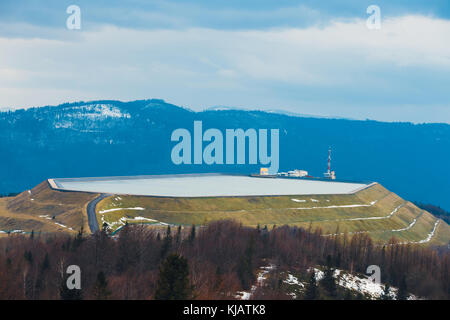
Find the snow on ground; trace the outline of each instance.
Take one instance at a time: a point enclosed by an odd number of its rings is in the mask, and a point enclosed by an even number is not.
[[[372,299],[379,299],[383,294],[385,289],[385,285],[381,283],[377,283],[365,276],[358,276],[339,269],[335,269],[333,277],[337,279],[337,284],[340,286],[350,290],[355,291],[367,296]],[[258,274],[256,284],[252,286],[249,291],[239,291],[235,297],[241,300],[249,300],[252,296],[258,287],[262,287],[267,278],[269,273],[277,267],[271,263],[270,265],[260,268],[260,272]],[[290,273],[287,273],[287,276],[283,283],[300,287],[300,291],[305,288],[305,283],[302,282],[296,277]],[[314,270],[315,277],[317,282],[323,280],[325,273],[317,268],[310,268],[306,271],[311,272]],[[392,299],[395,299],[398,289],[390,286],[389,294]],[[410,294],[407,300],[416,300],[419,298],[414,295]],[[290,292],[289,295],[295,299],[298,295],[294,292]]]
[[[349,232],[346,234],[358,234],[362,233],[381,232],[379,231],[386,232],[396,232],[405,231],[413,227],[416,223],[419,218],[422,214],[421,212],[407,227],[399,229],[385,230],[367,231],[369,230],[353,232]],[[325,234],[322,236],[328,236],[345,235],[345,233],[341,233],[337,234],[336,233],[332,234]]]
[[[438,225],[439,225],[440,220],[438,218],[435,223],[432,230],[431,231],[427,236],[425,239],[417,241],[410,241],[397,243],[401,245],[410,244],[421,244],[425,243],[430,242],[435,233]]]
[[[283,282],[287,284],[294,285],[298,285],[303,288],[304,286],[304,284],[298,280],[298,278],[289,273],[288,273],[287,277]]]
[[[313,202],[319,202],[319,200],[311,198],[310,200]]]
[[[53,223],[59,226],[70,230],[73,231],[73,229],[72,228],[57,222],[55,222]],[[43,218],[49,220],[53,220],[53,218],[48,215],[40,215],[37,217]]]
[[[241,292],[237,292],[236,298],[237,298],[241,300],[249,300],[251,297],[252,293],[251,292],[239,291]],[[252,288],[253,289],[254,285]]]
[[[25,231],[20,229],[15,230],[9,231],[9,233],[25,233]]]
[[[87,105],[75,107],[71,108],[74,110],[80,110],[79,112],[75,112],[67,115],[67,117],[80,118],[87,118],[91,119],[102,118],[131,118],[131,115],[128,113],[122,113],[120,109],[112,105],[106,104],[90,104],[92,105]]]
[[[400,208],[404,206],[404,204],[401,204],[401,205],[395,208],[389,215],[380,217],[367,217],[353,218],[343,219],[341,220],[349,221],[366,220],[372,220],[387,219],[392,217]]]
[[[123,222],[124,225],[127,221],[143,221],[156,222],[160,222],[157,220],[151,219],[139,216],[139,217],[130,218],[122,217],[119,220]]]
[[[340,208],[344,208],[365,207],[369,207],[374,205],[377,203],[377,199],[376,201],[373,201],[369,204],[360,204],[340,205],[321,206],[319,207],[306,207],[288,208],[286,209],[295,210],[306,210],[319,209]],[[369,218],[355,218],[351,219],[341,219],[344,220],[350,220],[371,219]],[[374,217],[372,218],[378,219],[382,219],[390,217],[391,216],[387,216],[385,217]],[[316,202],[318,202],[318,200],[312,199],[311,200],[311,201]],[[391,215],[393,214],[392,212]]]
[[[57,222],[54,222],[55,224],[59,226],[73,231],[74,230],[70,227],[67,227],[67,226]]]
[[[371,280],[367,278],[363,278],[346,273],[345,273],[340,270],[335,270],[335,276],[339,278],[339,285],[348,289],[354,290],[360,292],[360,293],[369,295],[372,298],[380,298],[384,291],[385,287],[382,283],[376,283]],[[394,294],[395,290],[390,288],[391,295]]]
[[[294,199],[291,199],[292,201],[301,203],[306,202],[306,200],[302,200],[296,199],[292,198]]]
[[[283,279],[283,283],[290,285],[297,286],[298,290],[297,292],[295,290],[287,293],[293,298],[294,299],[298,298],[297,297],[297,293],[300,291],[303,291],[305,287],[305,285],[301,282],[298,279],[298,278],[289,273],[288,272],[287,277],[284,281]]]
[[[140,216],[130,218],[126,217],[122,217],[117,221],[113,222],[109,222],[105,220],[105,217],[101,210],[100,212],[101,214],[101,218],[102,226],[105,222],[109,229],[111,229],[116,226],[119,226],[118,230],[122,227],[128,222],[150,222],[154,223],[151,225],[160,225],[167,226],[170,224],[160,221]],[[120,209],[118,210],[122,210],[124,209]]]
[[[421,215],[420,213],[418,216],[418,217],[415,218],[407,227],[399,229],[394,229],[389,231],[396,232],[404,231],[408,230],[413,227],[416,223],[418,219]]]
[[[434,235],[438,225],[440,221],[441,220],[436,220],[436,221],[432,230],[428,235],[426,239],[418,241],[417,243],[425,243],[430,241]]]
[[[338,285],[345,288],[359,292],[362,294],[370,296],[372,299],[376,299],[380,298],[386,288],[384,284],[374,282],[368,278],[364,277],[360,277],[348,273],[343,271],[344,270],[335,269],[334,273],[334,277],[338,279]],[[321,281],[324,277],[324,272],[314,267],[316,281]],[[394,288],[390,288],[389,292],[391,297],[395,298],[398,289]],[[310,269],[307,271],[311,271],[311,267]]]
[[[276,266],[272,264],[270,264],[267,266],[260,267],[260,271],[257,276],[257,278],[256,285],[253,285],[249,291],[238,291],[235,297],[236,298],[242,300],[249,300],[258,287],[262,287],[264,285],[264,281],[266,280],[269,273],[276,268]]]
[[[151,221],[156,222],[157,220],[147,218],[139,216],[135,217],[133,217],[135,218],[131,220],[138,220]]]
[[[116,211],[125,210],[145,210],[145,208],[139,207],[135,207],[133,208],[117,208],[102,210],[99,211],[100,214],[104,213]]]

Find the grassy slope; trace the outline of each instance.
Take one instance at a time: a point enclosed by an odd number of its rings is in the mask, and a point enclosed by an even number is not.
[[[86,204],[97,196],[95,194],[72,192],[62,192],[53,190],[49,188],[48,183],[45,181],[29,191],[26,191],[15,197],[0,199],[0,230],[8,231],[20,229],[29,232],[33,230],[36,232],[64,232],[75,233],[83,226],[84,230],[89,230],[85,210]],[[47,215],[50,219],[39,216]],[[57,223],[64,225],[65,227],[55,224]]]
[[[381,242],[387,242],[393,235],[401,241],[419,241],[425,239],[433,228],[436,218],[427,212],[420,209],[390,192],[380,185],[376,185],[352,195],[331,195],[260,197],[200,198],[167,198],[128,196],[114,196],[104,199],[97,207],[99,226],[105,221],[110,224],[113,231],[122,225],[118,220],[123,217],[131,219],[137,216],[153,219],[160,222],[178,225],[188,225],[193,224],[202,225],[214,220],[223,219],[235,219],[249,226],[294,225],[308,228],[310,224],[315,228],[320,227],[325,234],[363,231],[368,232],[374,240]],[[446,244],[450,239],[450,228],[445,222],[441,221],[433,238],[428,244]],[[305,208],[365,204],[369,205],[372,201],[377,201],[374,205],[362,207],[315,208],[307,210],[297,208]],[[386,217],[397,208],[397,212],[389,218],[374,220],[347,220],[353,218],[376,217]],[[133,208],[142,206],[146,210],[124,210],[102,213],[98,211],[119,208]],[[416,223],[407,230],[394,232],[390,231],[408,227],[417,218]],[[139,220],[129,220],[129,223],[139,223]],[[295,202],[291,199],[305,200],[305,202]]]
[[[249,226],[295,225],[304,227],[321,228],[325,234],[367,231],[375,241],[386,242],[394,235],[401,241],[419,241],[425,239],[433,228],[436,218],[427,212],[404,200],[380,185],[376,185],[352,195],[334,195],[258,197],[204,198],[167,198],[128,196],[114,196],[104,199],[97,207],[99,225],[103,225],[102,218],[115,230],[123,224],[118,219],[125,217],[130,219],[140,216],[160,222],[178,225],[203,225],[211,221],[221,219],[235,219]],[[76,192],[61,192],[50,189],[46,181],[31,190],[10,198],[0,198],[0,230],[18,230],[42,232],[65,232],[74,233],[83,226],[85,230],[89,230],[87,223],[86,210],[87,203],[95,198],[96,194]],[[446,244],[450,239],[450,226],[441,220],[432,239],[428,244]],[[117,208],[132,208],[141,206],[146,210],[123,210],[101,214],[101,210]],[[376,217],[386,217],[397,208],[399,210],[389,218],[374,220],[348,220],[353,218]],[[374,205],[362,207],[313,208],[319,207],[365,204],[369,205],[372,201],[377,201]],[[418,220],[409,230],[394,232],[389,230],[407,228],[416,219]],[[54,216],[54,219],[44,219],[43,215]],[[139,223],[143,220],[127,220],[131,223]],[[65,225],[73,230],[59,226],[55,222]],[[306,202],[296,202],[291,199],[303,200]],[[297,208],[312,208],[308,210],[302,210]]]

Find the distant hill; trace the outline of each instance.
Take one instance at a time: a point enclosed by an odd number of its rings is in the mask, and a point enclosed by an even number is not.
[[[223,131],[228,128],[276,128],[280,129],[280,172],[296,168],[308,170],[312,175],[319,176],[325,171],[329,145],[333,147],[332,166],[340,179],[377,181],[405,199],[438,205],[448,211],[450,207],[450,172],[446,167],[450,154],[450,124],[427,124],[393,123],[293,116],[271,112],[237,110],[224,108],[195,112],[155,99],[129,102],[109,101],[100,101],[69,103],[53,107],[44,107],[4,112],[0,113],[0,167],[0,194],[22,191],[31,188],[49,177],[76,177],[174,173],[189,172],[258,172],[260,165],[212,166],[205,165],[177,166],[171,162],[170,153],[175,143],[170,141],[171,132],[179,127],[192,130],[193,120],[202,120],[204,129],[217,128]]]

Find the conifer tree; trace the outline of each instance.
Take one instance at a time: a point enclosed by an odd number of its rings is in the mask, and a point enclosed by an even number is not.
[[[311,273],[310,279],[306,288],[306,290],[304,298],[306,300],[314,300],[318,299],[317,284],[314,269]]]
[[[329,254],[327,257],[327,264],[326,269],[324,273],[324,277],[321,282],[327,293],[331,298],[336,298],[337,296],[337,291],[336,282],[334,276],[334,270],[331,265],[331,257]]]
[[[392,300],[392,298],[390,294],[390,288],[389,284],[386,284],[384,288],[383,292],[380,297],[381,300]]]
[[[176,237],[175,238],[175,242],[177,246],[180,244],[181,240],[181,231],[182,229],[180,224],[177,229]]]
[[[189,242],[192,243],[193,243],[194,240],[196,236],[196,229],[195,224],[192,224],[191,231],[189,237]]]
[[[407,290],[406,277],[404,276],[402,276],[399,286],[397,294],[397,300],[407,300],[408,296]]]
[[[189,269],[187,259],[177,254],[170,254],[160,267],[159,274],[155,296],[155,300],[185,300],[192,297],[192,286],[190,285],[189,274]]]
[[[108,288],[108,283],[104,274],[101,270],[97,275],[97,279],[95,284],[93,290],[94,297],[98,300],[106,300],[111,294],[110,290]]]
[[[161,258],[165,258],[169,251],[170,251],[172,244],[172,242],[171,229],[169,224],[167,227],[166,235],[163,241],[163,243],[161,249]]]
[[[77,235],[72,243],[72,251],[74,251],[80,246],[83,241],[83,236],[84,230],[82,225]]]
[[[254,245],[254,241],[253,237],[250,239],[246,249],[243,256],[240,258],[237,269],[238,276],[244,290],[250,289],[251,284],[255,281],[255,277],[253,273],[253,257]]]
[[[46,253],[43,261],[41,267],[42,272],[44,272],[51,267],[50,266],[50,265],[48,253]]]

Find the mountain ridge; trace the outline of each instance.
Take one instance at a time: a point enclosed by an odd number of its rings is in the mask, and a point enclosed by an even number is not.
[[[170,153],[174,144],[170,139],[171,132],[178,128],[192,129],[193,121],[201,119],[205,128],[217,128],[221,130],[228,128],[256,128],[280,128],[280,172],[296,168],[305,169],[317,177],[325,171],[328,146],[333,146],[332,166],[337,172],[339,178],[380,181],[385,186],[409,200],[436,204],[448,210],[450,206],[448,197],[450,174],[444,169],[445,161],[450,155],[450,125],[438,123],[415,124],[408,122],[383,122],[371,120],[336,119],[293,116],[259,110],[211,110],[195,111],[167,103],[161,99],[146,99],[127,102],[108,100],[82,101],[57,105],[0,112],[0,149],[4,156],[0,160],[1,167],[10,169],[1,171],[0,193],[19,192],[29,188],[50,177],[68,177],[207,172],[258,172],[260,165],[221,166],[217,165],[176,166],[171,162]]]

